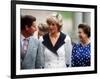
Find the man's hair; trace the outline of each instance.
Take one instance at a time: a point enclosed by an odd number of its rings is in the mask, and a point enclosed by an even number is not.
[[[90,26],[86,24],[79,24],[78,28],[81,28],[83,31],[88,37],[89,39],[90,35]]]
[[[21,30],[25,29],[26,24],[28,27],[31,27],[32,23],[37,20],[36,19],[36,18],[30,15],[24,15],[26,16],[21,16]]]

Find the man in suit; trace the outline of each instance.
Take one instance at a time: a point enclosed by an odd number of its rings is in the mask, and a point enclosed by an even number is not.
[[[32,16],[28,15],[24,15],[26,16],[22,16],[21,19],[21,44],[20,42],[21,48],[21,69],[32,69],[36,68],[36,63],[37,61],[36,62],[37,57],[37,53],[39,44],[38,40],[33,37],[33,33],[37,30],[36,27],[36,18]]]

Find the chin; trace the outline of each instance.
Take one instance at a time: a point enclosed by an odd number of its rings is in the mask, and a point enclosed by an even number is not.
[[[31,33],[30,36],[33,36],[34,33]]]
[[[56,32],[51,32],[49,33],[54,34]]]
[[[53,34],[56,32],[54,31],[49,32],[52,34]]]
[[[80,41],[83,41],[81,38]]]

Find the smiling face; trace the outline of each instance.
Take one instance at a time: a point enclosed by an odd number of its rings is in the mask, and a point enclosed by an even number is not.
[[[78,31],[80,41],[84,41],[87,37],[88,39],[88,37],[84,32],[82,28],[79,28],[79,33]]]
[[[49,29],[50,34],[51,33],[60,32],[63,24],[62,17],[61,15],[57,13],[54,13],[47,18],[47,22]]]
[[[79,38],[81,42],[84,42],[85,40],[90,38],[90,26],[86,24],[79,24],[78,29]]]
[[[56,23],[52,23],[48,25],[49,27],[49,32],[52,34],[56,32],[58,32],[58,28]]]

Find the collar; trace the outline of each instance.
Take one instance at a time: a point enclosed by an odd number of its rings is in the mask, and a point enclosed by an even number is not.
[[[90,45],[91,41],[89,39],[88,43],[84,44],[81,42],[80,41],[80,45],[84,46],[82,47],[89,45]]]
[[[57,50],[66,42],[64,41],[66,36],[64,33],[60,32],[60,35],[54,47],[51,42],[49,37],[49,33],[48,33],[43,36],[43,40],[42,44],[45,46],[51,51],[55,54],[57,55]]]
[[[28,39],[29,41],[30,37],[25,38],[21,33],[21,41],[25,40],[23,39]]]

